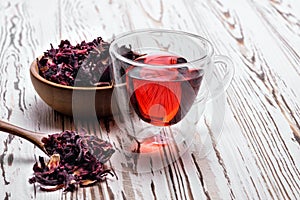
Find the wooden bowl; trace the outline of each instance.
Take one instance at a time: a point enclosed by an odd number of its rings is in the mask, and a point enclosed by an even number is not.
[[[55,110],[61,113],[69,116],[78,117],[82,117],[84,118],[97,116],[98,117],[104,117],[112,115],[111,106],[111,99],[113,88],[113,86],[93,87],[77,87],[67,86],[55,83],[47,80],[39,75],[36,59],[30,66],[30,74],[32,83],[36,91],[43,101]]]

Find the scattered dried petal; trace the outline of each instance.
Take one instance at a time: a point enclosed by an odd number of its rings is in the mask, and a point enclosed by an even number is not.
[[[58,167],[60,163],[60,155],[58,154],[54,154],[52,155],[51,155],[50,159],[47,165],[50,171],[51,170],[52,170]]]
[[[80,182],[80,186],[83,187],[89,186],[94,184],[95,183],[97,182],[94,180],[84,180]]]

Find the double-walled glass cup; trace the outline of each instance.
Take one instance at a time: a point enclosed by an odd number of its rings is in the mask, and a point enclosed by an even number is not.
[[[117,37],[111,44],[110,49],[113,65],[112,72],[114,87],[112,98],[112,110],[116,124],[120,127],[119,137],[121,146],[114,157],[119,164],[114,163],[117,169],[136,172],[147,172],[159,169],[178,159],[190,146],[197,128],[197,124],[205,108],[206,102],[222,93],[228,86],[234,73],[232,62],[226,56],[215,56],[213,48],[209,41],[197,35],[179,31],[163,30],[156,30],[151,29],[131,32]],[[221,63],[222,69],[217,70],[216,63]],[[217,72],[219,79],[213,82],[213,78]]]

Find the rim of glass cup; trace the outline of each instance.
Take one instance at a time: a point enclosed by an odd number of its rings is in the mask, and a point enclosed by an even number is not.
[[[206,51],[204,55],[202,57],[190,60],[188,60],[188,63],[191,64],[203,61],[208,59],[212,57],[214,53],[214,49],[212,43],[208,40],[205,38],[195,34],[183,31],[174,30],[158,29],[144,29],[140,30],[137,30],[125,33],[118,36],[112,41],[109,50],[110,54],[115,56],[118,59],[124,62],[137,67],[145,67],[150,68],[154,66],[157,68],[176,68],[185,67],[187,63],[183,63],[168,65],[163,65],[147,64],[135,61],[127,58],[123,56],[117,52],[118,47],[116,48],[115,48],[119,41],[129,36],[140,35],[138,34],[155,33],[166,33],[170,34],[170,33],[178,35],[183,35],[197,39],[200,41],[204,41],[207,44],[208,48],[204,50]]]

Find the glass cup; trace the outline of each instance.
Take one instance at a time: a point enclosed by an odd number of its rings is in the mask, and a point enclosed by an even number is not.
[[[113,64],[112,73],[114,88],[111,107],[115,122],[121,130],[118,137],[120,146],[116,152],[114,165],[117,170],[130,171],[137,173],[148,172],[160,169],[175,161],[188,150],[192,143],[194,136],[197,131],[197,124],[205,109],[206,103],[222,94],[229,85],[234,73],[233,65],[229,58],[220,55],[215,56],[212,44],[206,39],[196,35],[180,31],[151,29],[135,31],[119,36],[111,43],[110,52]]]

